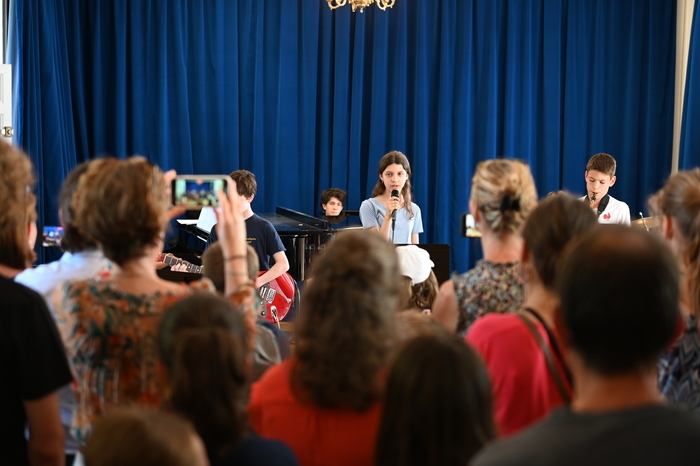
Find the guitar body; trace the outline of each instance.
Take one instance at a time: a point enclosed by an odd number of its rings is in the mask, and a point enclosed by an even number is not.
[[[288,313],[292,306],[295,295],[295,283],[293,278],[287,273],[285,273],[268,283],[262,286],[259,290],[267,311],[263,317],[267,320],[273,323],[277,323],[283,319]],[[266,272],[259,272],[259,276]]]

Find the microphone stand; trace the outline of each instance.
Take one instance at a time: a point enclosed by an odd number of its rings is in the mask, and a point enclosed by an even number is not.
[[[642,212],[639,212],[642,222],[642,223],[648,233],[650,231],[648,226],[646,225],[645,218]]]

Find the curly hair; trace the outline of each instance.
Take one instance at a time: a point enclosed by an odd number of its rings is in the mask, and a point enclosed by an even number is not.
[[[665,215],[674,220],[682,239],[681,259],[686,269],[683,279],[686,290],[691,301],[691,311],[696,318],[700,318],[700,168],[695,168],[688,171],[682,171],[670,176],[664,187],[649,199],[650,211],[655,215]]]
[[[111,158],[100,159],[91,163],[84,175],[80,177],[77,190],[72,201],[76,224],[83,235],[100,245],[106,258],[121,266],[129,261],[143,256],[147,247],[157,245],[162,239],[167,221],[168,198],[162,170],[142,157],[133,157],[126,160]]]
[[[530,213],[536,205],[537,195],[533,178],[528,165],[522,161],[511,159],[495,159],[479,162],[472,180],[471,199],[482,215],[485,223],[493,232],[499,235],[507,232],[518,233]]]
[[[348,408],[358,411],[366,410],[380,395],[378,372],[384,367],[394,338],[394,321],[399,298],[398,264],[395,248],[380,236],[364,231],[348,231],[339,234],[322,253],[314,268],[314,277],[302,298],[302,312],[297,329],[297,362],[292,371],[291,382],[295,395],[302,401],[309,401],[322,408]]]
[[[420,310],[433,308],[432,307],[439,289],[437,278],[431,269],[429,277],[425,281],[411,286],[411,299],[410,304],[415,308]]]
[[[347,193],[343,190],[336,188],[329,188],[331,189],[324,190],[321,194],[321,206],[328,204],[332,198],[338,199],[341,203],[341,204],[345,205],[347,197]]]
[[[31,162],[25,153],[9,144],[2,142],[0,146],[0,203],[3,207],[0,211],[0,263],[15,269],[23,269],[29,266],[36,258],[34,251],[30,245],[27,230],[27,226],[30,222],[35,221],[37,216],[35,211],[36,199],[31,191],[35,183],[35,179]]]
[[[61,248],[65,251],[73,253],[97,248],[97,243],[81,233],[74,220],[73,197],[77,189],[80,178],[83,174],[87,172],[90,162],[86,162],[79,165],[73,170],[68,175],[64,181],[59,197],[59,206],[62,223],[64,231],[61,241]]]
[[[379,161],[378,170],[378,174],[381,178],[382,173],[386,170],[389,165],[396,164],[401,165],[406,172],[407,176],[406,182],[401,193],[404,199],[405,206],[411,218],[413,218],[411,185],[410,181],[411,173],[411,169],[410,164],[406,156],[401,151],[391,151],[383,156]],[[386,187],[380,178],[373,189],[372,197],[376,197],[382,194],[386,191]]]

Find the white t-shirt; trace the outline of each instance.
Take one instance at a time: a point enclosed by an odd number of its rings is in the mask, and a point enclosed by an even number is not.
[[[618,224],[629,225],[631,224],[630,217],[630,210],[627,204],[612,197],[613,196],[608,195],[609,200],[605,209],[598,217],[598,222],[601,224]],[[586,200],[586,196],[585,196],[579,199]],[[596,214],[597,214],[597,210],[593,209]]]

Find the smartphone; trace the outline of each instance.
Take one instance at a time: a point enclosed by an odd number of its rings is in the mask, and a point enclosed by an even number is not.
[[[198,210],[204,207],[219,207],[217,192],[221,190],[227,193],[229,175],[179,175],[172,181],[171,188],[171,202],[174,207],[184,208],[190,210]]]
[[[463,237],[481,237],[481,232],[477,229],[474,218],[471,214],[465,213],[467,214],[462,214],[461,219],[460,232]]]
[[[42,247],[60,247],[63,233],[63,227],[57,226],[44,226],[42,234]]]

